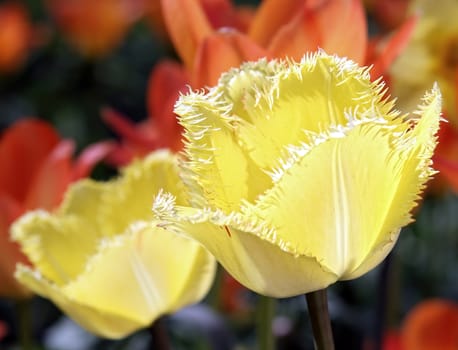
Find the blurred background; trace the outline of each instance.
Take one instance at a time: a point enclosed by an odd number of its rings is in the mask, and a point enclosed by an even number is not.
[[[134,122],[143,121],[149,114],[147,93],[152,71],[163,58],[180,60],[168,35],[162,19],[159,1],[150,0],[100,1],[58,1],[25,0],[21,1],[0,1],[0,133],[25,117],[35,117],[49,122],[63,138],[74,139],[78,152],[95,141],[120,139],[112,124],[105,122],[115,112]],[[405,318],[416,305],[432,298],[458,302],[458,200],[452,189],[440,185],[440,190],[428,190],[415,215],[416,221],[404,229],[395,248],[385,262],[370,273],[356,280],[337,283],[329,288],[330,309],[337,349],[377,349],[375,344],[384,343],[383,349],[400,349],[394,340],[401,330]],[[256,349],[256,308],[257,296],[243,288],[221,271],[212,291],[203,303],[185,309],[163,319],[174,349]],[[11,298],[0,297],[0,349],[20,349],[20,319],[26,320],[32,329],[33,349],[150,349],[150,330],[141,331],[123,340],[111,341],[93,336],[82,329],[46,300],[35,296],[30,302],[30,309]],[[277,300],[273,327],[278,349],[314,349],[304,297]],[[373,12],[373,2],[366,1],[367,18],[371,35],[387,31],[389,26]],[[98,164],[91,175],[98,179],[106,179],[116,174],[116,166],[110,161]],[[259,1],[235,1],[236,5],[257,6]],[[0,164],[1,172],[9,170]]]

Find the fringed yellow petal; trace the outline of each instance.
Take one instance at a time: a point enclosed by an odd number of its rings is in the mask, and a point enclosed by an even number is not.
[[[65,195],[64,201],[55,215],[44,212],[30,213],[12,227],[14,239],[20,242],[24,251],[28,255],[35,266],[41,270],[43,275],[59,284],[65,283],[80,273],[84,267],[89,256],[94,253],[98,242],[101,237],[122,233],[133,222],[152,219],[151,208],[153,196],[161,187],[177,194],[179,203],[184,204],[184,188],[178,176],[177,159],[168,152],[156,152],[144,160],[135,162],[124,170],[120,178],[110,182],[100,183],[90,180],[82,180],[74,184]]]
[[[143,324],[139,324],[138,321],[129,319],[122,315],[117,313],[111,314],[100,311],[98,308],[93,308],[69,299],[66,295],[62,293],[58,286],[54,285],[48,280],[44,278],[36,271],[22,265],[18,265],[15,276],[19,281],[37,294],[42,296],[51,300],[64,312],[69,315],[77,322],[85,327],[88,331],[101,336],[114,339],[123,337],[131,333],[144,326]]]
[[[215,107],[205,101],[200,94],[195,94],[192,99],[188,100],[175,110],[182,116],[180,122],[186,129],[184,136],[187,141],[186,154],[189,161],[186,165],[185,175],[188,186],[195,187],[197,192],[201,193],[203,202],[198,204],[210,203],[227,211],[236,210],[240,204],[240,200],[247,196],[247,161],[245,155],[234,139],[233,121],[231,117],[224,114],[225,107],[222,101],[213,100]],[[219,113],[225,116],[221,119]],[[195,179],[198,173],[198,180]]]
[[[238,140],[249,152],[256,164],[265,169],[273,166],[272,162],[283,155],[285,145],[296,144],[302,137],[304,131],[321,133],[355,121],[378,118],[389,122],[397,113],[391,112],[392,102],[383,102],[383,84],[371,82],[367,69],[358,67],[355,63],[318,52],[299,63],[289,62],[267,62],[262,60],[255,63],[246,63],[239,69],[234,69],[222,77],[218,86],[211,92],[221,100],[227,99],[232,107],[230,112],[241,119],[234,119]]]
[[[78,278],[65,286],[62,291],[72,300],[78,301],[107,313],[117,313],[146,326],[163,313],[171,312],[179,308],[202,298],[208,290],[213,279],[215,265],[213,259],[195,242],[149,224],[144,223],[131,226],[129,231],[124,234],[102,242],[99,251],[89,260],[85,270]],[[186,293],[188,298],[181,298]]]
[[[362,124],[349,131],[342,137],[325,140],[302,157],[297,157],[272,189],[268,191],[254,206],[247,205],[246,214],[255,216],[260,220],[266,222],[277,230],[276,240],[279,245],[287,245],[291,253],[311,255],[315,257],[328,269],[341,276],[361,263],[377,238],[384,221],[386,210],[395,194],[401,173],[399,163],[390,146],[390,136],[376,124]],[[385,234],[389,234],[400,226],[394,226]]]
[[[79,217],[71,215],[63,217],[56,217],[44,211],[37,211],[28,213],[15,222],[12,227],[12,237],[21,244],[21,248],[33,264],[45,278],[53,281],[58,286],[64,285],[77,276],[83,270],[89,256],[94,252],[94,248],[97,244],[101,236],[96,227],[90,220],[83,220]],[[83,185],[74,188],[73,193],[80,193],[77,188],[84,192],[87,187]]]
[[[153,209],[164,227],[172,229],[179,233],[192,237],[206,247],[218,260],[229,273],[245,286],[259,293],[276,297],[288,297],[323,288],[336,281],[337,276],[331,272],[324,269],[318,260],[311,256],[295,255],[268,241],[262,237],[276,234],[272,230],[260,223],[238,214],[234,213],[227,215],[221,211],[201,210],[187,207],[175,206],[174,198],[167,194],[161,194],[156,197]]]
[[[98,208],[100,226],[99,230],[103,231],[105,235],[114,235],[122,233],[132,223],[139,220],[152,220],[151,206],[154,194],[162,188],[177,194],[178,200],[182,203],[186,203],[184,186],[178,175],[178,168],[176,156],[167,151],[159,151],[149,155],[146,159],[133,161],[128,167],[122,169],[120,177],[112,182],[113,187],[105,192],[103,199],[104,204]]]
[[[402,170],[391,205],[385,215],[384,225],[379,232],[387,232],[394,227],[401,227],[412,221],[411,211],[415,206],[426,183],[435,172],[431,167],[432,163],[431,159],[436,143],[436,134],[439,128],[441,105],[441,96],[438,87],[434,86],[431,92],[425,95],[423,103],[416,113],[419,117],[412,129],[397,141],[396,148],[398,152],[399,161],[402,165]],[[387,240],[384,235],[380,234],[374,243],[373,247],[361,264],[354,271],[350,271],[341,279],[350,279],[358,277],[370,270],[380,262],[389,252],[394,244],[394,240]]]

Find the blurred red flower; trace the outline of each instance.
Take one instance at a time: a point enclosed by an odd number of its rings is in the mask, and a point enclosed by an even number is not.
[[[25,256],[20,252],[17,244],[11,241],[9,237],[9,228],[15,219],[29,210],[41,208],[51,210],[59,204],[63,195],[70,183],[88,175],[96,163],[107,155],[112,150],[112,144],[108,142],[103,142],[87,147],[75,161],[71,158],[74,152],[74,142],[61,139],[55,130],[47,123],[38,119],[29,118],[18,121],[0,135],[0,163],[2,170],[0,174],[0,296],[15,297],[25,297],[29,292],[16,282],[13,275],[17,262],[27,263]]]

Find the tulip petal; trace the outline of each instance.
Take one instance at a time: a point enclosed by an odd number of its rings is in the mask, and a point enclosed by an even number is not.
[[[193,203],[203,205],[210,203],[228,212],[239,209],[242,198],[250,198],[254,199],[257,194],[267,188],[270,184],[270,180],[267,175],[258,169],[238,143],[235,137],[235,116],[225,115],[225,118],[220,118],[220,113],[225,114],[227,101],[218,101],[219,91],[213,90],[214,94],[210,103],[200,94],[192,94],[183,99],[180,108],[176,108],[176,113],[181,115],[180,122],[185,128],[184,138],[187,144],[186,155],[190,161],[184,164],[182,177],[187,186],[197,189],[193,193],[202,193],[202,195],[195,195],[189,200]],[[199,174],[199,180],[196,179],[195,174]]]
[[[248,63],[222,76],[219,86],[209,92],[210,99],[206,100],[197,93],[182,97],[175,113],[181,116],[181,122],[186,129],[201,130],[201,126],[192,125],[193,121],[201,119],[212,113],[225,115],[238,137],[238,142],[258,166],[265,170],[273,168],[286,151],[285,145],[299,145],[304,136],[303,129],[315,133],[320,133],[326,130],[335,129],[350,122],[356,123],[367,118],[380,118],[380,122],[384,123],[395,117],[396,113],[391,112],[392,102],[383,101],[380,92],[385,87],[381,84],[371,83],[368,72],[352,63],[321,53],[308,57],[307,63],[301,66],[297,63],[286,69],[287,62],[274,62],[260,61],[256,63]],[[204,143],[189,133],[185,133],[189,140]],[[217,117],[211,119],[207,116],[208,122],[216,128]],[[288,91],[287,95],[279,95],[277,91]],[[182,116],[195,114],[194,118]],[[283,74],[276,74],[275,71],[283,71]],[[208,130],[200,132],[206,136]],[[356,119],[351,122],[350,117]]]
[[[160,189],[163,189],[177,194],[179,203],[183,204],[187,203],[186,192],[183,184],[178,175],[178,170],[177,157],[166,151],[158,151],[153,153],[143,160],[137,160],[133,162],[127,167],[121,170],[121,175],[118,179],[111,182],[112,188],[107,188],[103,196],[103,203],[92,211],[92,214],[85,214],[84,217],[93,217],[97,219],[99,223],[104,223],[98,228],[107,236],[119,234],[123,232],[130,224],[140,220],[145,221],[153,219],[151,208],[154,196]],[[65,209],[66,212],[71,212],[71,209]],[[129,206],[126,211],[126,202]]]
[[[252,21],[249,31],[249,36],[261,46],[267,46],[272,37],[273,37],[279,28],[290,21],[304,5],[304,0],[264,0],[259,7]]]
[[[335,273],[342,279],[354,278],[366,272],[384,258],[395,242],[400,228],[411,221],[410,209],[414,206],[420,192],[433,172],[429,167],[439,122],[440,100],[439,93],[436,88],[428,97],[422,109],[422,116],[413,130],[409,130],[409,123],[400,124],[396,129],[394,123],[386,125],[371,122],[363,123],[339,135],[332,134],[320,138],[318,143],[297,151],[291,158],[282,162],[285,166],[272,189],[267,191],[255,205],[247,204],[244,210],[247,215],[261,221],[276,229],[275,243],[286,248],[293,254],[314,255],[326,268]],[[288,219],[292,217],[302,218],[300,222]]]
[[[321,264],[313,256],[295,255],[277,245],[270,242],[264,237],[276,235],[272,230],[248,217],[235,213],[227,215],[220,211],[203,210],[179,206],[175,206],[174,199],[170,194],[162,193],[157,196],[152,209],[165,227],[192,238],[204,245],[218,260],[229,273],[242,284],[258,293],[278,297],[288,297],[324,288],[336,281],[337,275],[322,268]]]
[[[211,282],[214,271],[213,259],[195,242],[183,237],[178,236],[161,228],[153,228],[150,223],[138,223],[130,228],[126,234],[114,238],[110,241],[103,241],[100,251],[88,262],[85,272],[76,280],[65,286],[63,292],[75,300],[84,300],[84,303],[108,312],[119,312],[146,325],[152,322],[151,314],[158,316],[167,310],[171,312],[191,302],[198,289],[199,299],[203,297]],[[206,282],[203,286],[196,282],[193,286],[183,282],[188,280],[201,281],[203,273],[207,275]],[[181,297],[185,291],[188,295],[192,296],[190,300]],[[197,263],[183,265],[182,261],[192,261]],[[112,284],[108,290],[105,282],[109,280]],[[186,287],[193,288],[187,291]],[[116,293],[111,292],[116,289]]]
[[[208,20],[200,2],[196,0],[161,0],[164,19],[170,36],[176,50],[188,69],[192,69],[196,51],[198,46],[203,38],[209,35],[214,30]]]
[[[252,41],[245,35],[236,31],[223,30],[215,33],[202,40],[202,42],[197,51],[193,74],[193,87],[198,88],[206,86],[212,86],[216,84],[222,73],[234,67],[238,67],[242,63],[246,61],[253,61],[263,57],[268,57],[267,51]]]
[[[0,192],[9,194],[18,201],[22,202],[25,198],[29,190],[29,185],[44,160],[59,141],[59,137],[55,131],[46,123],[37,119],[27,118],[16,123],[1,135],[0,144],[0,164],[9,171],[0,171]]]
[[[144,222],[132,226],[125,234],[103,241],[99,246],[99,251],[88,260],[84,272],[77,278],[59,289],[53,284],[35,272],[22,267],[18,270],[17,277],[20,281],[40,294],[56,302],[60,308],[84,327],[97,334],[112,338],[122,337],[135,330],[149,325],[162,314],[172,312],[203,297],[212,283],[216,267],[213,258],[195,242]],[[106,318],[114,320],[105,327]],[[120,329],[116,328],[120,321]],[[192,262],[187,265],[182,262]]]
[[[420,118],[398,146],[402,149],[404,147],[409,146],[408,150],[404,150],[406,158],[403,171],[403,175],[400,180],[397,191],[387,214],[382,232],[389,228],[399,224],[398,219],[407,223],[412,221],[411,214],[407,211],[415,206],[415,202],[419,199],[419,195],[424,188],[426,183],[436,172],[431,168],[432,163],[431,159],[437,142],[437,133],[439,125],[442,102],[441,94],[436,84],[431,91],[424,96],[424,100],[416,114]],[[360,266],[356,269],[345,276],[344,279],[350,279],[358,277],[371,269],[381,261],[389,251],[384,251],[384,238],[381,234],[377,239],[373,248]],[[401,216],[404,211],[404,218]]]
[[[55,281],[56,285],[61,286],[77,276],[84,268],[88,256],[92,254],[100,236],[97,230],[98,211],[105,189],[88,180],[72,186],[67,196],[65,205],[69,213],[74,215],[60,216],[56,217],[44,211],[34,211],[24,215],[14,223],[11,230],[13,239],[20,242],[23,252],[28,256],[32,263],[46,279]],[[86,220],[79,220],[76,215],[85,215]]]
[[[314,12],[308,11],[305,9],[298,14],[291,20],[281,28],[271,40],[268,49],[271,54],[276,57],[286,57],[298,60],[307,52],[311,52],[323,47],[321,32],[316,28],[317,24]]]
[[[175,125],[176,123],[176,119],[173,115],[173,106],[180,93],[188,90],[189,78],[188,73],[182,65],[176,62],[170,60],[166,60],[156,64],[149,78],[147,90],[147,100],[148,114],[154,121],[160,125],[168,125],[171,119]],[[158,128],[162,131],[163,128]]]
[[[13,238],[21,242],[22,248],[33,264],[47,279],[52,280],[59,285],[65,284],[81,273],[86,263],[87,257],[93,254],[98,241],[104,236],[111,236],[123,233],[130,224],[142,220],[152,219],[151,206],[154,194],[163,188],[174,193],[180,194],[184,193],[178,174],[176,158],[167,151],[155,153],[143,161],[136,161],[128,167],[122,170],[122,177],[107,183],[101,183],[91,180],[82,180],[72,185],[66,194],[63,202],[55,215],[43,211],[33,212],[18,220],[12,227]],[[180,195],[178,199],[180,204],[185,204],[184,195]],[[125,204],[129,202],[129,210],[125,209]]]
[[[360,0],[329,0],[322,7],[318,7],[316,17],[319,22],[318,27],[322,34],[323,41],[321,48],[328,52],[342,57],[346,57],[360,64],[364,64],[368,37],[368,32],[366,19],[366,15],[363,4]]]
[[[110,338],[121,338],[143,326],[136,320],[132,320],[122,315],[116,313],[112,314],[87,306],[83,303],[77,303],[66,296],[58,287],[42,277],[38,272],[19,264],[16,273],[16,278],[23,284],[27,286],[37,294],[52,300],[58,307],[70,315],[77,322],[88,330],[99,335]]]
[[[30,189],[25,202],[25,208],[29,210],[38,208],[51,210],[59,204],[66,189],[73,179],[72,168],[72,157],[74,150],[74,142],[67,140],[63,140],[54,148],[36,171],[35,176],[31,182]]]

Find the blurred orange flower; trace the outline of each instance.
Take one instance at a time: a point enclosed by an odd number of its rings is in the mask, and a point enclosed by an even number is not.
[[[458,349],[458,304],[451,301],[436,299],[432,299],[419,304],[407,315],[400,333],[390,333],[386,339],[383,348],[385,350],[454,350]]]
[[[95,164],[111,151],[112,143],[102,142],[88,147],[79,157],[76,161],[72,160],[74,145],[72,141],[61,139],[55,130],[47,123],[38,119],[28,118],[17,122],[0,135],[0,163],[2,170],[0,174],[0,296],[15,297],[24,297],[29,294],[22,286],[17,283],[13,276],[15,268],[17,262],[28,263],[25,257],[19,250],[16,244],[9,239],[9,228],[13,221],[28,210],[40,208],[50,210],[59,204],[65,191],[70,183],[89,174]]]
[[[232,67],[238,67],[243,61],[253,61],[263,57],[272,58],[287,57],[299,59],[307,52],[315,52],[319,47],[330,53],[348,57],[359,63],[373,64],[373,78],[380,76],[392,62],[406,43],[414,26],[414,21],[410,20],[396,33],[388,38],[379,39],[369,45],[367,25],[364,9],[360,0],[264,0],[256,11],[245,8],[235,7],[230,0],[161,0],[163,17],[170,37],[178,54],[183,62],[184,68],[175,63],[164,63],[155,68],[150,81],[160,81],[160,83],[149,85],[147,96],[149,108],[149,117],[147,121],[136,126],[112,110],[104,111],[104,120],[121,135],[123,145],[112,159],[115,164],[122,165],[130,161],[133,156],[141,156],[157,147],[168,147],[176,150],[180,148],[181,127],[174,126],[177,122],[172,110],[173,104],[180,92],[187,90],[187,84],[194,89],[215,85],[221,74]],[[132,151],[129,156],[125,146]]]
[[[30,46],[30,42],[32,34],[32,27],[26,11],[21,5],[11,2],[7,2],[0,5],[0,73],[8,73],[17,69],[23,64],[27,57]]]
[[[144,9],[143,0],[47,0],[48,7],[57,24],[67,37],[69,42],[84,55],[90,57],[99,57],[108,54],[120,44],[131,25],[143,14]]]
[[[406,111],[410,109],[424,87],[431,86],[434,82],[438,82],[444,99],[443,109],[445,117],[449,120],[449,123],[444,123],[439,134],[439,142],[434,159],[434,164],[439,173],[431,184],[430,188],[437,192],[451,187],[458,194],[458,70],[458,23],[456,19],[458,15],[458,2],[454,0],[439,0],[434,2],[427,0],[412,0],[409,5],[408,12],[419,14],[418,22],[413,32],[411,40],[400,57],[390,69],[391,94],[398,99],[399,108]]]

